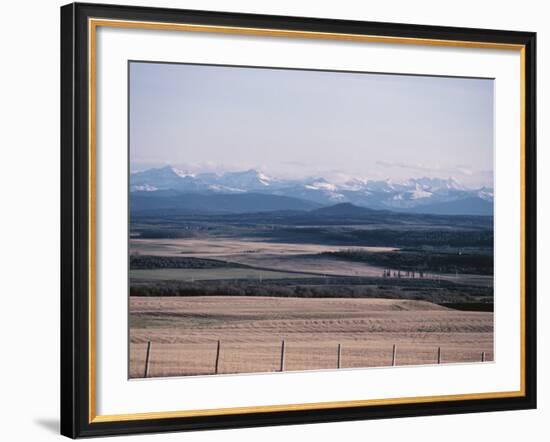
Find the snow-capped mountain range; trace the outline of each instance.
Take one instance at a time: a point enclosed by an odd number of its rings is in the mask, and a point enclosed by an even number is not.
[[[353,179],[343,183],[333,183],[321,177],[293,180],[271,177],[253,169],[244,171],[228,172],[222,174],[208,173],[192,174],[168,166],[132,173],[130,177],[130,192],[154,192],[170,190],[188,194],[239,194],[250,193],[274,195],[295,198],[326,206],[342,203],[349,203],[368,208],[415,212],[450,214],[493,215],[493,189],[485,187],[473,189],[464,187],[455,178],[416,178],[405,181]]]

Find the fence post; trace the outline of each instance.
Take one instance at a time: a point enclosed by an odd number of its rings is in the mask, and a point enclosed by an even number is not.
[[[485,353],[483,350],[481,353],[481,362],[485,362]]]
[[[441,362],[441,347],[438,347],[437,360],[437,364],[440,364]]]
[[[151,341],[148,341],[147,346],[146,352],[145,363],[144,378],[147,378],[149,373],[150,352],[151,350]]]
[[[220,351],[221,343],[219,339],[217,342],[217,346],[215,364],[215,374],[218,374],[219,367],[219,363]]]
[[[340,369],[341,367],[341,344],[338,344],[337,362],[337,368]]]
[[[393,347],[392,356],[392,366],[396,366],[396,346],[394,343]]]
[[[280,367],[280,371],[283,372],[285,368],[285,340],[282,340],[281,351]]]

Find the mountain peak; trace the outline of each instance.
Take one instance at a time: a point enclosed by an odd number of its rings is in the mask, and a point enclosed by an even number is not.
[[[222,175],[219,180],[223,184],[234,188],[249,189],[247,188],[254,189],[270,186],[271,178],[264,174],[254,169],[249,169],[245,171],[227,172]]]
[[[432,190],[432,191],[444,189],[455,190],[465,190],[465,188],[456,178],[451,176],[446,179],[442,178],[432,178],[424,176],[424,177],[414,179],[414,177],[406,182],[406,185],[412,185],[421,186],[422,190]]]

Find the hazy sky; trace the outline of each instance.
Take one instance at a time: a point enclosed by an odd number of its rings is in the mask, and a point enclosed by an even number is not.
[[[399,180],[424,176],[445,178],[452,176],[469,186],[492,185],[493,155],[493,81],[488,79],[470,79],[270,69],[131,62],[130,67],[130,150],[131,171],[170,164],[193,172],[210,171],[222,172],[256,168],[268,174],[283,177],[323,176],[330,179],[344,180],[348,177]]]

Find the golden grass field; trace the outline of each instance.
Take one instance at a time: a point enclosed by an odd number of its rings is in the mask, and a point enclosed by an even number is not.
[[[221,341],[219,373],[273,372],[280,370],[281,342],[285,340],[285,371],[337,369],[338,344],[341,344],[341,368],[353,368],[391,365],[393,344],[397,348],[396,365],[433,364],[437,362],[437,348],[441,347],[442,363],[465,362],[480,362],[483,351],[486,361],[493,361],[493,313],[457,311],[424,301],[405,300],[332,298],[328,299],[251,297],[130,297],[130,355],[129,374],[131,378],[143,377],[147,342],[151,342],[149,377],[214,374],[217,340]]]

